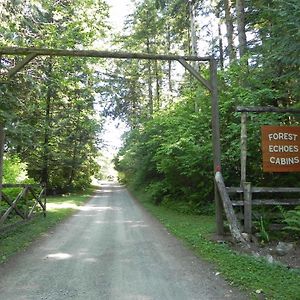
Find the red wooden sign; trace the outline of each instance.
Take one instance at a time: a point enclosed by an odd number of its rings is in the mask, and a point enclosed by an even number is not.
[[[262,140],[263,164],[263,172],[300,172],[300,126],[261,126]]]

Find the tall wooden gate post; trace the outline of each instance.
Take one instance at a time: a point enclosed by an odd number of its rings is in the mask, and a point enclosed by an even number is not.
[[[213,151],[214,173],[221,172],[221,155],[220,132],[220,124],[219,109],[218,100],[217,77],[217,65],[216,60],[212,57],[210,61],[210,70],[211,92],[211,99],[212,121],[212,135]],[[215,181],[214,185],[215,207],[216,220],[217,230],[217,234],[222,235],[224,234],[223,206],[218,190],[218,189]]]
[[[214,170],[214,174],[221,171],[221,155],[220,132],[220,124],[219,111],[218,100],[217,77],[217,64],[215,59],[212,56],[209,60],[210,66],[210,81],[208,81],[201,76],[197,70],[190,65],[183,59],[178,59],[179,62],[201,83],[210,91],[211,95],[212,124],[212,134],[213,154]],[[214,193],[216,222],[217,230],[217,234],[222,235],[224,234],[223,205],[218,190],[215,180],[214,181]]]
[[[244,203],[244,231],[249,234],[253,233],[252,232],[252,200],[251,183],[249,182],[243,182]]]
[[[246,174],[247,154],[247,114],[246,112],[242,112],[241,115],[241,175],[240,186],[243,187],[243,183],[246,182]]]

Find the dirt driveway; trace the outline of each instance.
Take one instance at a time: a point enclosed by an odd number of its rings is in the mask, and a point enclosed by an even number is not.
[[[135,202],[124,188],[115,183],[108,183],[100,188],[95,196],[72,217],[58,226],[52,233],[36,242],[25,252],[13,258],[7,263],[0,267],[0,299],[6,300],[15,299],[53,299],[57,300],[72,299],[116,299],[159,300],[224,299],[248,299],[248,296],[234,289],[227,284],[218,276],[210,265],[201,261],[182,245],[182,243],[168,233],[166,229],[139,206]]]

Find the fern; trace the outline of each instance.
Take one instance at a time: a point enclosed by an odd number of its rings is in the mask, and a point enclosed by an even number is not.
[[[293,210],[291,210],[285,213],[284,216],[284,223],[285,223],[288,225],[283,228],[289,230],[297,232],[295,233],[300,233],[300,205]]]

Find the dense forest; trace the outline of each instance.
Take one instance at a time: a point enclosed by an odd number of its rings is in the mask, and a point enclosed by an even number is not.
[[[210,93],[176,62],[169,62],[142,60],[108,60],[38,57],[9,82],[0,85],[1,120],[6,129],[4,182],[22,180],[15,174],[27,171],[28,180],[47,183],[49,192],[63,192],[88,186],[91,176],[100,172],[96,159],[102,146],[100,137],[105,117],[109,116],[126,123],[130,130],[124,135],[124,145],[114,160],[121,180],[132,187],[145,189],[156,203],[183,203],[194,210],[204,210],[213,198],[213,182]],[[222,163],[225,180],[228,185],[239,185],[240,175],[240,114],[235,111],[237,105],[252,106],[299,107],[300,23],[300,6],[297,0],[282,1],[278,0],[266,1],[147,0],[135,1],[135,11],[127,17],[122,33],[113,34],[109,22],[109,5],[104,0],[92,1],[67,0],[11,1],[6,0],[0,2],[0,46],[35,47],[69,49],[107,49],[108,44],[112,49],[130,52],[203,56],[214,55],[218,61],[218,83],[221,125]],[[299,180],[299,174],[263,174],[261,165],[260,126],[264,124],[298,124],[299,118],[290,115],[268,114],[261,115],[251,114],[248,121],[248,181],[265,186],[294,186]],[[20,57],[5,56],[1,58],[1,76],[17,63]],[[209,77],[209,66],[204,63],[191,63],[205,78]]]
[[[240,130],[241,118],[240,113],[235,112],[237,106],[266,106],[299,108],[299,82],[300,46],[299,26],[300,4],[296,1],[149,1],[139,1],[135,13],[128,18],[126,27],[128,34],[117,39],[118,44],[122,41],[123,48],[132,51],[174,53],[206,56],[213,54],[218,60],[218,79],[221,125],[222,167],[226,184],[236,186],[240,185]],[[114,107],[108,107],[108,111],[122,117],[132,128],[126,136],[124,146],[115,160],[123,180],[133,187],[146,189],[153,201],[183,207],[188,210],[203,211],[213,199],[211,121],[210,94],[187,73],[180,78],[176,72],[178,68],[175,63],[147,62],[132,62],[119,64],[115,69],[124,72],[118,88],[123,94],[112,94]],[[299,124],[299,119],[295,115],[269,114],[248,114],[248,133],[247,180],[259,186],[296,186],[299,181],[299,173],[271,174],[262,172],[262,164],[260,138],[260,126],[268,124],[288,125]],[[207,64],[192,65],[208,78],[209,71]]]
[[[38,57],[10,82],[1,84],[1,121],[5,124],[6,132],[4,182],[21,181],[20,176],[11,176],[12,170],[27,171],[28,175],[27,180],[45,183],[49,193],[59,193],[77,189],[83,189],[90,185],[92,175],[99,173],[99,168],[96,161],[101,143],[99,136],[103,125],[103,117],[95,113],[95,97],[99,81],[91,60],[65,57],[61,58]],[[1,1],[0,8],[1,15],[0,36],[0,42],[1,46],[36,47],[66,49],[74,49],[93,48],[93,43],[106,38],[109,33],[108,20],[108,5],[103,1],[46,1]],[[8,57],[1,58],[1,71],[3,75],[23,57]],[[101,66],[101,61],[96,63]]]

